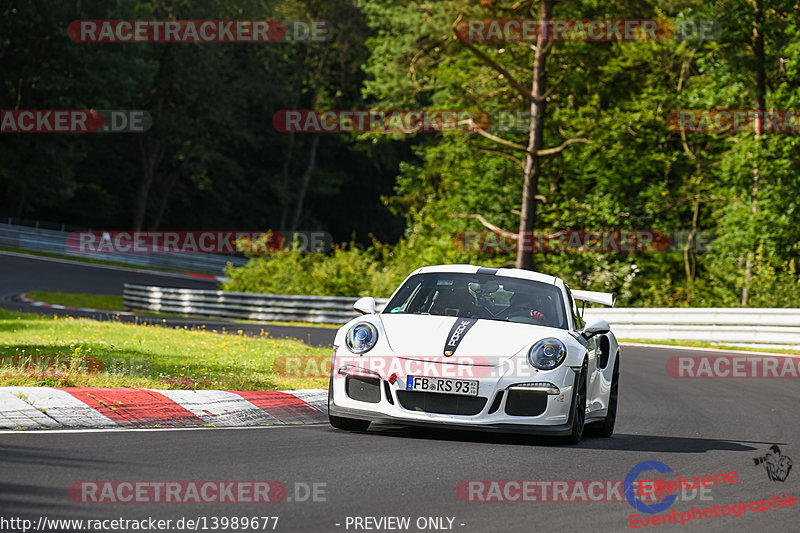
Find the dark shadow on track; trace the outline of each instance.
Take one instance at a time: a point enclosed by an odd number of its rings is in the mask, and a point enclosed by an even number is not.
[[[98,459],[87,455],[85,458],[77,458],[73,456],[54,454],[51,449],[26,446],[20,446],[0,445],[0,465],[9,466],[15,464],[28,464],[42,466],[81,468],[87,465],[93,465],[101,463],[108,464],[123,464],[123,461],[107,461]]]
[[[621,451],[670,453],[704,453],[710,451],[755,451],[760,448],[748,444],[753,444],[761,446],[775,443],[769,442],[724,440],[711,438],[675,437],[648,435],[616,434],[609,439],[585,437],[579,445],[564,445],[558,438],[498,433],[487,433],[476,431],[430,429],[383,424],[373,424],[369,431],[360,433],[366,437],[371,435],[441,441],[485,443],[504,445],[556,447]]]
[[[63,512],[70,508],[68,495],[66,490],[45,486],[14,484],[0,483],[0,512],[8,519],[10,515],[24,519],[29,519],[35,522],[42,513],[42,506],[46,504],[48,512]]]

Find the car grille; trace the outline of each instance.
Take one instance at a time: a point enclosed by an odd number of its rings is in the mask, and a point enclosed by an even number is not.
[[[409,410],[440,414],[461,415],[475,415],[481,412],[487,402],[487,398],[479,397],[416,391],[407,391],[399,390],[396,392],[400,405],[404,408]]]

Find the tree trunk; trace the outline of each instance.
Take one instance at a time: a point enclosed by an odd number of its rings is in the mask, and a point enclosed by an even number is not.
[[[289,134],[288,146],[284,158],[282,180],[283,187],[281,192],[282,196],[281,202],[282,206],[280,224],[280,229],[283,230],[287,228],[289,213],[289,207],[291,196],[289,192],[290,172],[290,165],[293,155],[295,136],[295,134],[292,130]]]
[[[547,39],[547,31],[552,14],[554,0],[542,0],[540,10],[540,25],[534,60],[532,91],[535,100],[531,103],[531,119],[524,172],[522,205],[521,209],[517,255],[515,266],[519,268],[532,270],[534,266],[532,251],[526,250],[533,240],[532,235],[536,221],[536,199],[540,169],[540,162],[537,152],[541,149],[543,144],[545,105],[544,97],[546,81]]]
[[[183,172],[183,170],[188,164],[192,157],[191,151],[189,154],[186,154],[179,166],[172,172],[168,178],[158,202],[158,206],[154,217],[150,226],[151,230],[155,231],[159,229],[165,212],[168,205],[171,192]]]
[[[144,221],[147,209],[149,193],[154,177],[156,169],[160,162],[163,155],[164,147],[162,142],[156,142],[149,150],[141,133],[138,138],[140,160],[142,167],[142,171],[141,178],[134,205],[134,212],[132,222],[132,231],[141,231],[144,225]]]
[[[24,182],[22,189],[19,194],[15,216],[17,219],[21,219],[25,211],[27,196],[27,182]]]
[[[301,185],[298,194],[296,206],[290,229],[292,231],[296,231],[301,217],[305,198],[313,171],[315,167],[317,150],[320,138],[320,134],[314,134],[312,140],[306,168],[301,180]]]
[[[34,153],[34,143],[29,136],[22,153],[26,154],[20,162],[17,174],[18,180],[22,185],[17,198],[17,205],[15,215],[16,218],[21,219],[27,206],[28,188],[28,178],[27,180],[28,165],[32,158],[29,154]]]
[[[699,191],[696,193],[692,221],[692,229],[683,250],[684,260],[684,265],[687,282],[687,301],[691,302],[694,297],[694,292],[696,273],[696,257],[692,247],[696,245],[695,241],[697,233],[699,215],[701,203],[701,197]]]
[[[168,202],[170,194],[180,175],[179,169],[172,172],[165,185],[164,190],[158,202],[158,206],[156,212],[150,225],[150,229],[153,231],[159,230]]]
[[[752,47],[756,59],[755,74],[756,85],[755,89],[756,117],[755,132],[756,160],[753,166],[753,177],[751,214],[755,217],[758,211],[759,173],[758,158],[760,150],[760,139],[763,129],[763,114],[766,109],[766,82],[765,59],[763,28],[763,0],[754,0],[753,27],[753,38]],[[752,273],[753,250],[748,250],[745,268],[745,277],[743,286],[741,303],[742,307],[747,307]]]

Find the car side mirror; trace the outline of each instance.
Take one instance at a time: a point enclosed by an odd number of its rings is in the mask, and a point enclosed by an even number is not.
[[[595,335],[609,333],[610,331],[610,326],[606,320],[599,320],[585,327],[581,333],[584,338],[589,339]]]
[[[375,314],[375,307],[376,303],[374,297],[362,297],[355,302],[353,306],[354,310],[362,314]]]

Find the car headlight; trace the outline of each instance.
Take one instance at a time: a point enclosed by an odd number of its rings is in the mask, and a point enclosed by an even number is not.
[[[366,352],[373,348],[377,341],[378,335],[377,330],[370,322],[359,322],[351,327],[347,333],[346,338],[346,344],[348,348],[352,353],[361,354]]]
[[[528,360],[531,365],[540,370],[551,370],[559,366],[565,360],[567,352],[566,346],[560,340],[553,338],[539,340],[530,350],[528,354]]]

